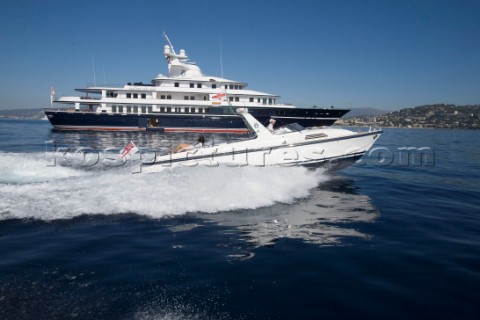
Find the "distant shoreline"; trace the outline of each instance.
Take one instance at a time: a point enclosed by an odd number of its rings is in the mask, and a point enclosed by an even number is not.
[[[449,104],[436,104],[432,105],[425,105],[412,108],[407,108],[381,115],[364,116],[349,118],[343,118],[338,121],[338,124],[354,126],[361,125],[373,125],[388,128],[437,129],[469,129],[476,130],[480,129],[480,105],[470,105],[460,106]]]
[[[6,117],[0,116],[0,120],[33,120],[44,121],[48,121],[48,119],[44,118],[26,117]]]
[[[456,127],[452,128],[446,127],[402,127],[388,126],[370,125],[372,126],[367,125],[361,126],[357,125],[339,124],[335,124],[332,126],[338,127],[342,127],[361,128],[374,127],[378,127],[382,129],[386,128],[387,129],[406,129],[411,130],[409,129],[430,130],[479,130],[480,128],[470,128]]]

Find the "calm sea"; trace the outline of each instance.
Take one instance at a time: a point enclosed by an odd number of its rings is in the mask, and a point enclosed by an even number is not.
[[[0,319],[480,319],[480,131],[386,129],[371,155],[349,168],[333,173],[301,168],[270,168],[232,167],[168,169],[157,174],[131,174],[136,169],[133,163],[122,166],[105,166],[106,155],[116,152],[132,140],[144,150],[156,150],[169,144],[193,140],[196,136],[128,133],[53,132],[48,121],[0,120]],[[229,140],[229,136],[214,136],[215,140]]]

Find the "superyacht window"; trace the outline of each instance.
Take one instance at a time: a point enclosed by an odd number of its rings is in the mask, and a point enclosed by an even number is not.
[[[138,98],[138,94],[136,93],[134,93],[133,96],[133,98],[137,99]]]
[[[118,111],[119,113],[123,113],[123,106],[118,106]]]
[[[146,113],[146,107],[144,106],[141,107],[141,112],[144,113]]]
[[[235,101],[238,102],[239,102],[239,97],[235,97]]]
[[[132,107],[131,106],[127,106],[127,111],[125,112],[130,113],[132,112]]]
[[[146,99],[146,94],[144,93],[142,93],[141,96],[142,99]]]
[[[127,93],[126,96],[127,98],[131,98],[131,93]]]
[[[134,106],[133,108],[133,112],[136,113],[138,113],[138,106]]]
[[[184,96],[184,100],[189,100],[189,97],[188,96]]]
[[[250,97],[249,102],[254,102],[254,98]]]
[[[161,99],[165,99],[165,95],[161,95]]]
[[[190,88],[194,88],[194,83],[190,83]]]
[[[167,100],[170,99],[172,99],[172,96],[171,95],[167,95]]]
[[[216,89],[217,87],[217,85],[216,84],[212,84],[212,89]]]
[[[195,100],[195,97],[194,96],[190,96],[190,100]]]
[[[175,87],[179,87],[179,82],[175,82],[174,85]]]
[[[197,83],[197,88],[202,88],[202,84],[201,83]]]
[[[118,106],[114,105],[112,107],[112,113],[116,113],[117,111],[117,107]]]

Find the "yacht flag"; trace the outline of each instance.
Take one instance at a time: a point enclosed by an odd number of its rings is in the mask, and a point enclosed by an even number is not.
[[[135,153],[139,150],[133,142],[132,140],[121,152],[122,153],[121,158],[123,158],[128,155],[130,154],[134,154]]]
[[[222,101],[226,101],[227,99],[227,97],[226,92],[218,92],[220,93],[210,94],[209,97],[210,101],[212,101],[212,104],[221,104]]]
[[[51,84],[50,95],[50,104],[52,105],[53,103],[55,92],[53,87]]]

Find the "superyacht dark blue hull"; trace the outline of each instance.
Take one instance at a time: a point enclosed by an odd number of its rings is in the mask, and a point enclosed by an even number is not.
[[[237,133],[246,133],[248,130],[240,117],[227,107],[209,108],[206,113],[159,113],[155,112],[140,114],[100,113],[85,110],[79,111],[63,109],[46,109],[45,113],[54,128],[58,130],[91,130],[128,131],[146,131],[153,130],[167,132],[214,132]],[[297,108],[293,109],[281,108],[249,108],[249,112],[262,123],[267,124],[269,119],[273,116],[277,121],[277,126],[296,122],[305,127],[320,126],[329,126],[350,110],[343,109],[305,109]]]

